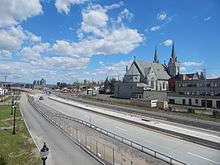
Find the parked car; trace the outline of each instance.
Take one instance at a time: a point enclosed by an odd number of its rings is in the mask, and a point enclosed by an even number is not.
[[[40,95],[39,100],[43,100],[45,99],[41,96]]]

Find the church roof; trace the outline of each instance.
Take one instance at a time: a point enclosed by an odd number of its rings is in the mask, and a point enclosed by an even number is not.
[[[157,78],[157,79],[161,79],[168,80],[170,77],[162,64],[158,63],[152,63],[145,61],[140,60],[136,60],[131,64],[136,64],[137,68],[138,69],[135,69],[130,68],[127,73],[126,74],[126,75],[130,75],[135,73],[136,74],[142,74],[145,78],[150,73],[151,69],[153,70]],[[131,71],[130,69],[131,69],[133,70]]]

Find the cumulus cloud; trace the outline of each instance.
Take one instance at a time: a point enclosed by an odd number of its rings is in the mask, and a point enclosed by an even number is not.
[[[163,46],[170,47],[173,43],[174,42],[170,39],[168,39],[166,40],[161,43]]]
[[[0,11],[0,27],[12,25],[16,25],[17,24],[21,21],[25,20],[30,17],[38,15],[42,13],[43,13],[42,8],[40,1],[40,0],[1,0]]]
[[[87,1],[89,0],[56,0],[55,5],[56,9],[57,7],[58,12],[62,13],[63,12],[66,14],[68,14],[70,10],[71,5],[80,4],[82,4],[86,2]]]
[[[23,42],[26,37],[25,33],[24,33],[22,28],[19,26],[17,27],[12,27],[1,29],[0,30],[0,50],[9,50],[11,51],[17,49],[21,46]]]
[[[133,16],[126,8],[116,17],[116,21],[119,17],[121,23],[116,26],[112,21],[113,19],[108,16],[108,11],[118,7],[123,4],[117,5],[115,4],[111,6],[91,5],[82,11],[82,22],[78,32],[82,34],[83,37],[78,41],[67,41],[64,39],[57,40],[53,43],[45,43],[41,41],[41,37],[23,29],[20,25],[12,26],[2,29],[0,29],[0,54],[2,58],[10,57],[11,53],[16,50],[20,50],[15,53],[20,55],[18,62],[12,62],[0,63],[0,69],[2,68],[13,75],[20,75],[21,77],[26,75],[35,74],[37,78],[39,74],[55,79],[55,81],[59,78],[69,78],[71,77],[65,74],[68,73],[81,76],[77,70],[85,70],[89,63],[92,56],[97,55],[128,54],[143,42],[144,38],[142,34],[137,31],[139,30],[126,27],[123,23],[124,20],[130,20]],[[70,9],[70,5],[75,4],[75,2],[80,3],[79,1],[70,1],[66,1],[67,8],[59,9],[63,12],[68,13]],[[115,64],[112,68],[117,67]],[[6,65],[10,67],[5,67]]]
[[[163,11],[163,12],[157,14],[157,19],[161,21],[165,20],[167,18],[167,14]]]
[[[132,62],[132,60],[126,60],[128,61],[124,60],[126,61],[122,61],[112,64],[108,65],[104,65],[101,67],[96,69],[97,75],[99,75],[101,77],[109,76],[112,77],[119,78],[117,77],[122,78],[126,71],[126,66],[130,66]]]
[[[41,43],[37,45],[35,45],[32,47],[24,47],[21,51],[21,53],[26,60],[39,60],[41,58],[41,54],[47,51],[48,51],[49,45],[49,43]]]
[[[81,24],[81,28],[80,31],[83,32],[92,33],[98,35],[102,35],[103,32],[106,26],[109,19],[109,18],[106,12],[108,11],[99,5],[95,5],[95,6],[90,7],[87,9],[82,11],[82,18],[83,20]]]

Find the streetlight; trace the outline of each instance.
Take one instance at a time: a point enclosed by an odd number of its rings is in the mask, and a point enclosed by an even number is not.
[[[49,148],[47,147],[45,141],[44,144],[41,150],[40,149],[41,158],[43,161],[43,165],[46,165],[46,160],[49,153]]]
[[[15,119],[16,115],[16,106],[14,105],[12,106],[14,110],[12,111],[14,111],[13,115],[14,113],[13,124],[13,130],[12,134],[15,135],[15,121],[16,117]]]
[[[13,115],[13,111],[15,103],[14,96],[12,97],[11,106],[11,115]]]

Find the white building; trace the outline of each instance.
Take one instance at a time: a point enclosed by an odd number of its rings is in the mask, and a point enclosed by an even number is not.
[[[7,89],[5,89],[1,87],[0,88],[0,95],[5,95],[7,93]]]

